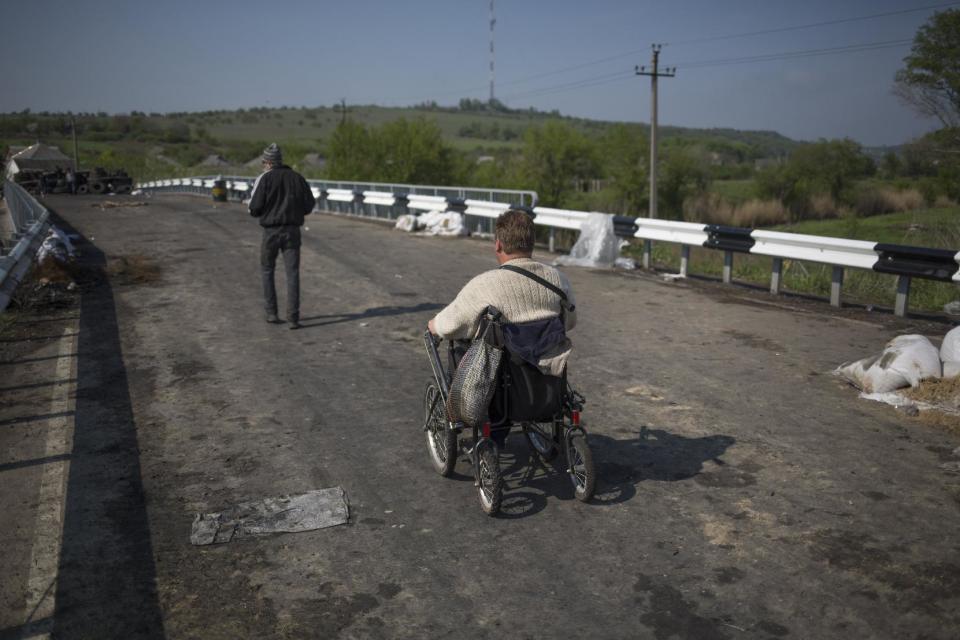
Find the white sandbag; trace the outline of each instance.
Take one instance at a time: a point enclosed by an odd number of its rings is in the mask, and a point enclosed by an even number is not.
[[[612,215],[600,213],[590,213],[587,219],[582,223],[578,239],[567,256],[559,256],[553,264],[564,266],[601,267],[611,267],[619,256],[620,250],[620,240],[615,234]]]
[[[417,230],[419,226],[417,216],[412,214],[406,214],[399,216],[395,225],[395,229],[408,232],[412,232]]]
[[[422,228],[422,233],[427,235],[442,236],[462,236],[467,235],[468,231],[464,223],[464,219],[462,214],[454,212],[434,211],[430,211],[422,214],[418,218],[418,223]]]
[[[942,367],[943,365],[943,378],[950,378],[957,377],[960,373],[960,361],[944,361]]]
[[[941,377],[941,365],[938,351],[926,337],[920,335],[912,334],[897,336],[888,343],[881,354],[841,365],[834,373],[845,378],[866,393],[883,393],[907,386],[917,386],[922,379]]]
[[[943,339],[939,353],[940,359],[945,362],[960,362],[960,325],[947,332]]]

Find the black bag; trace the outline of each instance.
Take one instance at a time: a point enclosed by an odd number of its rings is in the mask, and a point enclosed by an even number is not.
[[[510,419],[517,422],[550,422],[562,411],[562,399],[564,378],[545,374],[538,368],[516,358],[509,358],[504,368],[509,377],[507,389],[507,397]]]

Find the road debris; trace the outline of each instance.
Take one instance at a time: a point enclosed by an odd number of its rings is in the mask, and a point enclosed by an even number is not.
[[[103,210],[112,208],[139,207],[148,206],[149,202],[139,201],[128,201],[124,202],[110,201],[105,201],[98,203],[93,203],[89,206]]]
[[[349,509],[344,489],[338,487],[316,490],[296,495],[287,495],[251,502],[241,503],[217,513],[197,514],[194,519],[190,539],[192,544],[198,546],[225,543],[243,538],[280,533],[291,533],[309,531],[344,524],[349,521]]]

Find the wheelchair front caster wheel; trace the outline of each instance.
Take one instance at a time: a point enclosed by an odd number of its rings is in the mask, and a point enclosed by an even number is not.
[[[588,502],[594,495],[596,476],[591,452],[584,433],[576,433],[569,437],[567,443],[567,454],[568,472],[573,486],[576,499],[582,502]]]
[[[494,444],[488,446],[483,446],[477,453],[477,465],[478,495],[481,508],[487,515],[494,516],[500,511],[503,493],[503,480],[499,463],[498,449]]]

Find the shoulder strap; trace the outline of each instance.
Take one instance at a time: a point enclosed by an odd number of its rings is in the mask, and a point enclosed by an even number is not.
[[[541,277],[525,269],[513,265],[505,264],[498,267],[501,269],[506,270],[520,274],[534,281],[550,290],[556,294],[562,299],[564,303],[567,303],[568,298],[565,292],[560,288]]]

